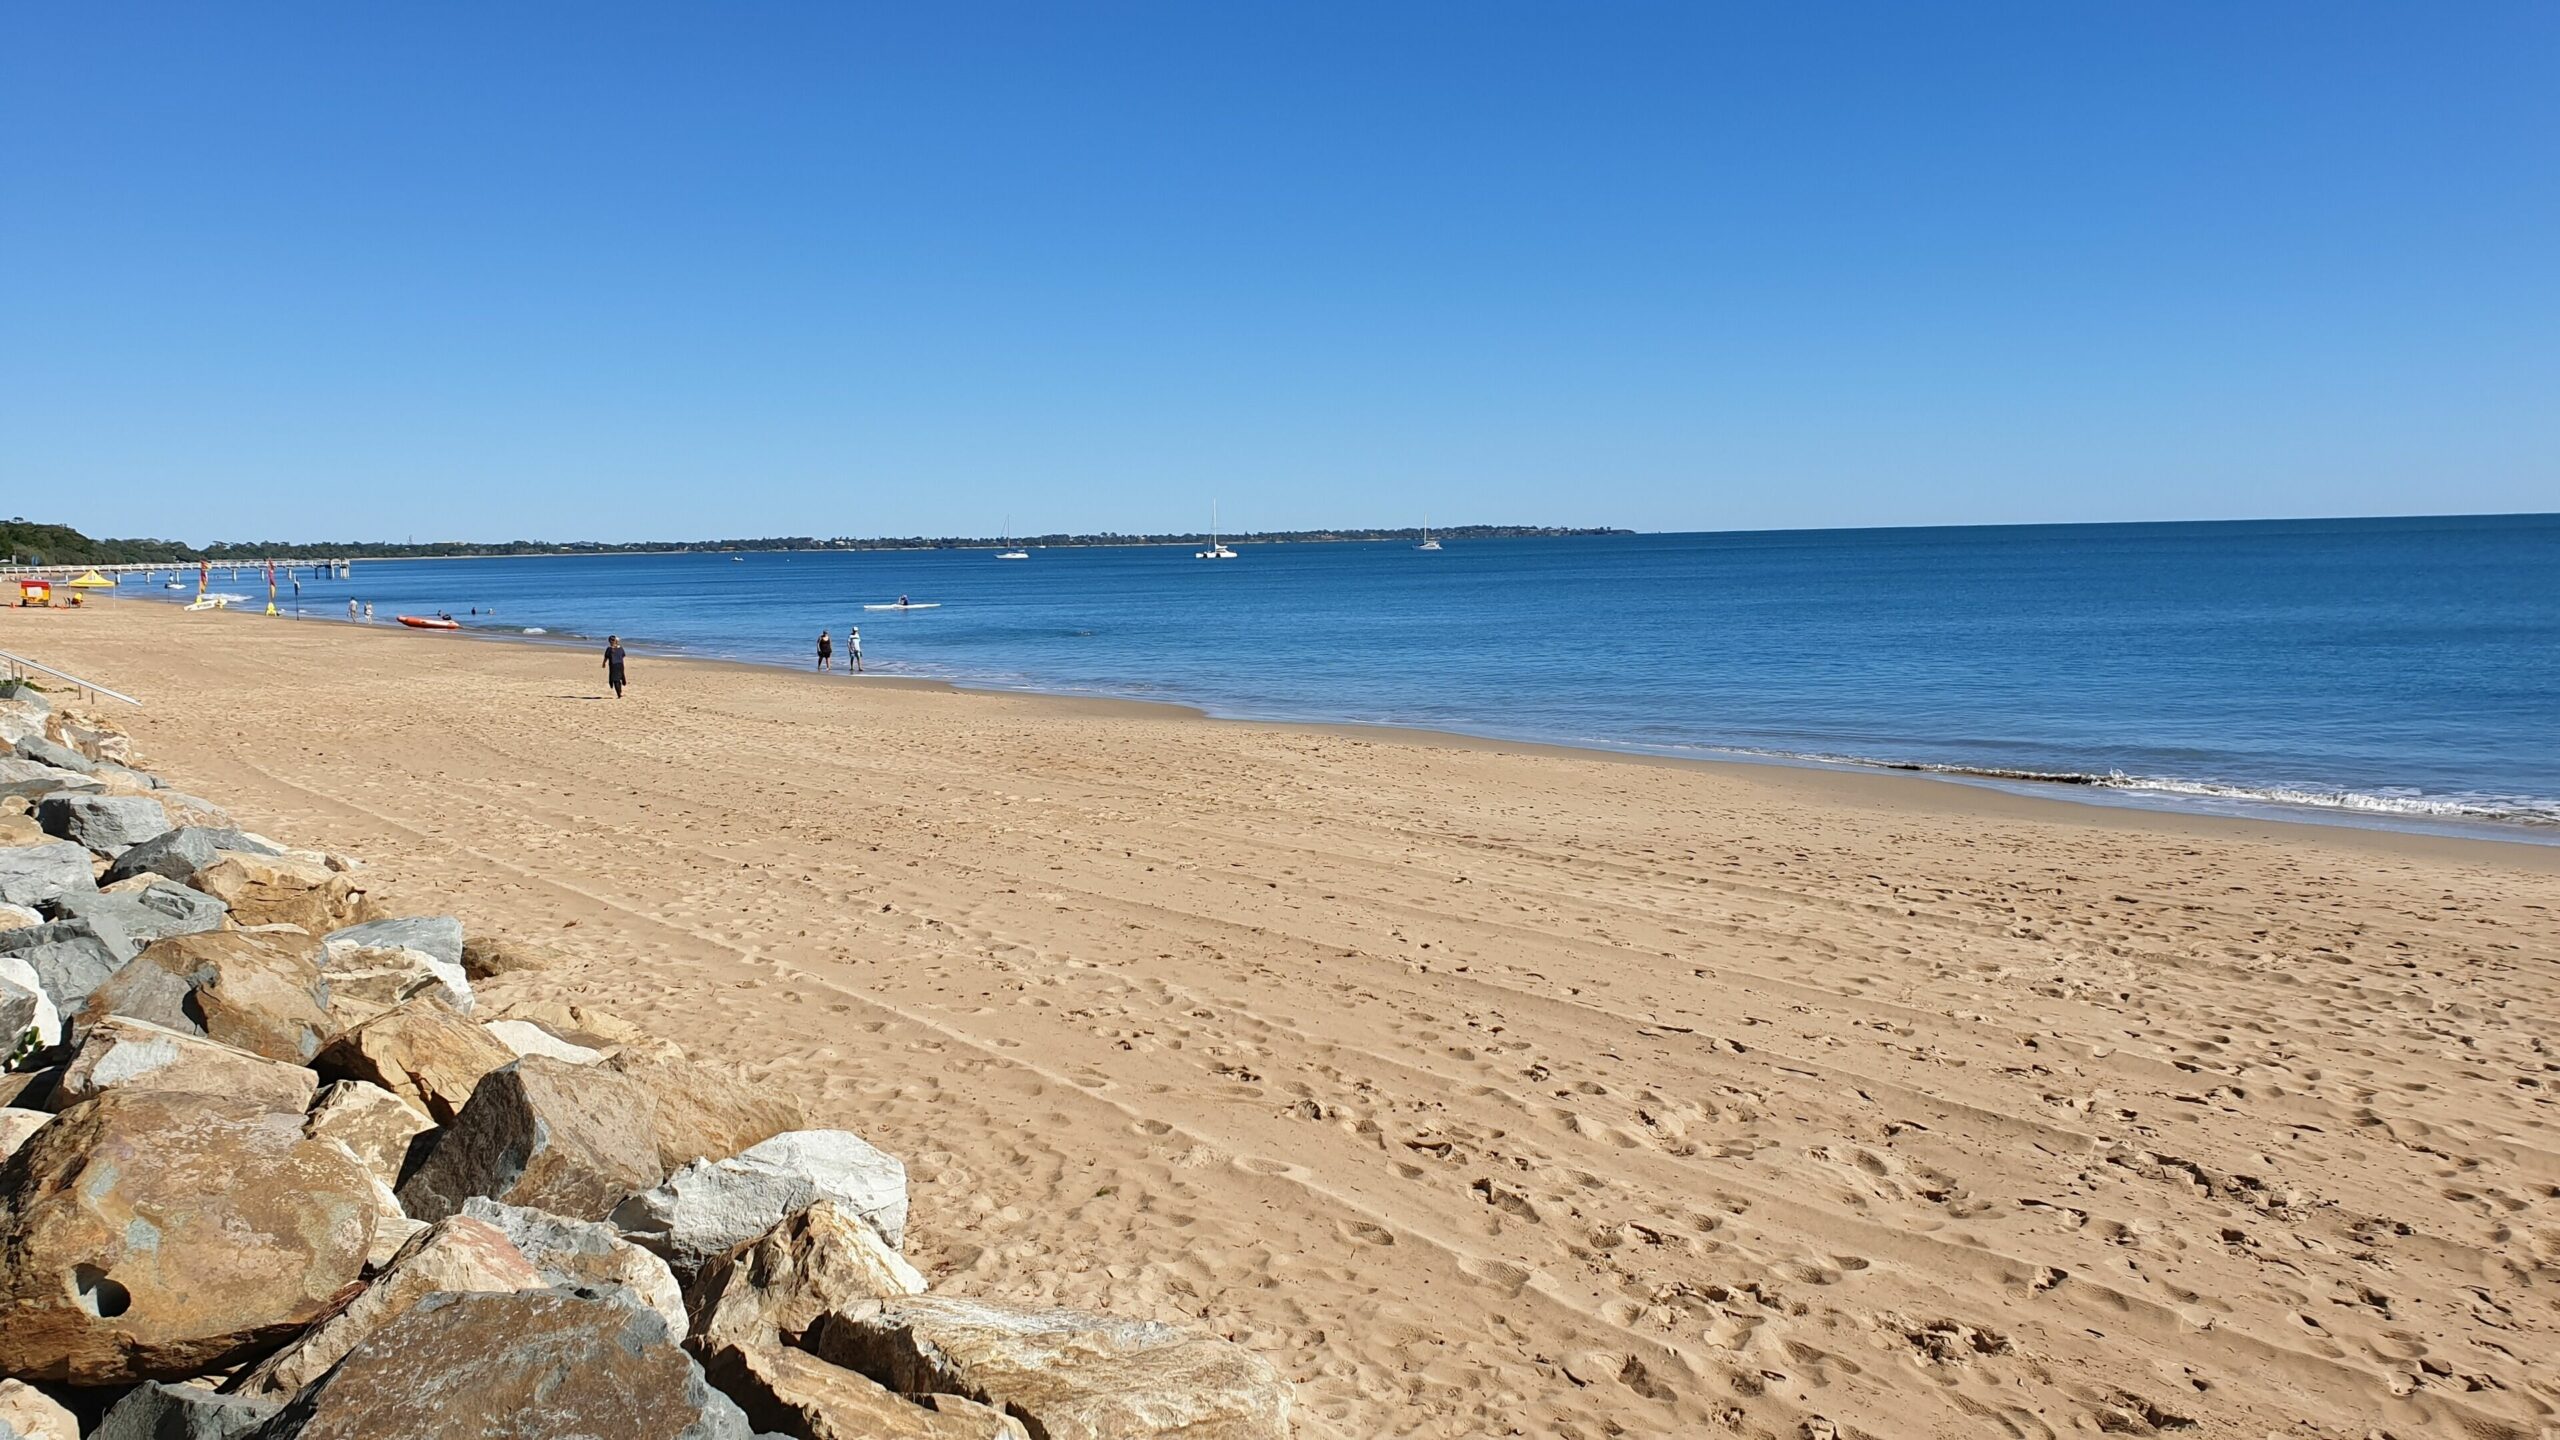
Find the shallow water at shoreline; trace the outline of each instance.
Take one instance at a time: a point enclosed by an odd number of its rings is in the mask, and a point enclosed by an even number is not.
[[[1465,543],[1431,554],[1397,544],[1243,546],[1238,561],[1199,563],[1186,548],[1055,549],[1012,563],[973,551],[554,557],[358,563],[350,581],[302,577],[304,612],[342,619],[347,597],[372,601],[378,618],[448,610],[473,630],[565,642],[617,631],[637,650],[801,664],[818,633],[859,625],[874,670],[989,687],[1179,702],[1233,718],[1381,724],[1660,754],[1910,769],[2076,799],[2555,839],[2560,826],[2560,516],[1604,537]],[[864,610],[904,594],[941,607],[904,613]],[[263,587],[245,570],[213,588],[254,594]]]

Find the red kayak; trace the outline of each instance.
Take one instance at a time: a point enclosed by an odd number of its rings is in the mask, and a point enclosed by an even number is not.
[[[404,615],[394,617],[404,626],[426,630],[453,631],[462,628],[460,622],[444,618],[424,617]]]

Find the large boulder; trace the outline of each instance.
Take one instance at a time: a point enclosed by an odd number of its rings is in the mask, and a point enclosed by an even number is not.
[[[229,1382],[229,1390],[283,1401],[320,1378],[348,1352],[429,1295],[439,1292],[510,1292],[545,1289],[546,1283],[500,1229],[483,1221],[457,1215],[438,1222],[411,1239],[364,1291],[281,1350]]]
[[[50,922],[36,927],[0,932],[0,954],[19,958],[35,972],[56,1007],[66,1014],[76,1014],[95,990],[141,950],[141,942],[124,933],[112,917],[102,915]]]
[[[32,907],[15,904],[0,903],[0,932],[32,927],[44,923],[46,917]]]
[[[118,1088],[64,1111],[0,1167],[0,1373],[87,1386],[195,1376],[245,1359],[293,1335],[320,1315],[358,1275],[371,1239],[374,1215],[369,1178],[340,1151],[302,1136],[299,1117],[245,1097]]]
[[[513,1061],[484,1075],[461,1112],[443,1129],[430,1153],[398,1188],[403,1209],[414,1218],[432,1221],[456,1213],[474,1195],[581,1219],[603,1219],[624,1196],[653,1187],[663,1174],[652,1138],[653,1099],[644,1085],[603,1067],[582,1067],[539,1056]]]
[[[458,968],[462,965],[464,938],[461,920],[452,916],[386,918],[346,927],[325,935],[325,941],[333,948],[343,945],[355,949],[405,949],[423,952],[438,962]]]
[[[686,1307],[693,1318],[692,1334],[705,1350],[731,1343],[751,1348],[797,1342],[826,1312],[925,1292],[925,1279],[854,1212],[824,1199],[789,1217],[762,1236],[707,1263],[686,1293]]]
[[[108,1091],[122,1089],[227,1095],[255,1101],[271,1109],[301,1113],[310,1102],[317,1078],[299,1065],[267,1059],[208,1040],[123,1016],[107,1016],[90,1025],[49,1099],[57,1113]]]
[[[188,887],[153,876],[143,885],[120,884],[116,889],[65,894],[48,907],[58,919],[107,917],[128,936],[144,943],[180,935],[196,934],[220,928],[227,909],[220,900]]]
[[[449,1123],[460,1113],[483,1076],[516,1058],[505,1046],[433,996],[421,996],[353,1027],[327,1043],[312,1063],[324,1078],[364,1080],[413,1103],[438,1123]]]
[[[98,763],[77,750],[40,735],[31,735],[15,741],[12,752],[18,758],[86,775],[95,773]]]
[[[777,1135],[717,1162],[698,1160],[682,1166],[657,1187],[633,1193],[612,1212],[613,1222],[634,1240],[664,1256],[680,1275],[693,1275],[714,1258],[769,1231],[787,1217],[820,1200],[831,1200],[870,1224],[893,1250],[902,1244],[908,1203],[904,1165],[847,1130],[812,1130]]]
[[[419,1136],[434,1132],[434,1123],[422,1110],[379,1086],[362,1080],[338,1080],[320,1090],[307,1115],[304,1131],[313,1138],[339,1141],[386,1186],[397,1188]]]
[[[508,1205],[477,1196],[465,1200],[462,1215],[497,1226],[543,1277],[546,1284],[603,1290],[617,1287],[665,1318],[672,1333],[682,1335],[689,1329],[684,1297],[664,1260],[626,1240],[606,1224],[564,1218],[544,1211]]]
[[[580,1436],[633,1440],[749,1440],[749,1427],[733,1402],[710,1386],[655,1313],[616,1298],[555,1288],[501,1293],[439,1293],[420,1300],[377,1330],[283,1409],[260,1440],[557,1440]]]
[[[103,788],[100,781],[79,772],[10,755],[0,757],[0,796],[17,795],[32,797],[55,793],[95,793]]]
[[[141,843],[169,833],[173,827],[162,804],[146,796],[90,794],[54,794],[39,800],[35,814],[47,832],[80,844],[95,854],[112,858]]]
[[[807,1116],[794,1101],[702,1065],[628,1048],[607,1061],[609,1068],[643,1083],[655,1098],[652,1125],[663,1173],[700,1158],[731,1155],[778,1134],[807,1127]]]
[[[0,954],[0,1063],[5,1063],[23,1048],[43,1050],[61,1042],[63,1027],[59,1009],[55,1006],[40,974],[20,956]],[[26,1037],[35,1036],[31,1044]]]
[[[1059,1309],[1022,1307],[947,1296],[918,1296],[822,1317],[805,1344],[819,1358],[857,1371],[896,1392],[955,1394],[1008,1411],[1044,1440],[1123,1440],[1178,1436],[1185,1440],[1287,1440],[1292,1392],[1270,1363],[1247,1349],[1195,1329]]]
[[[96,889],[91,859],[85,848],[75,843],[58,841],[46,844],[0,848],[0,903],[39,907],[68,894]]]
[[[437,950],[397,943],[402,931],[382,929],[433,922],[390,921],[369,923],[333,933],[325,938],[323,964],[334,996],[369,1007],[388,1008],[423,994],[433,994],[458,1012],[469,1014],[474,1006],[473,990],[458,961],[443,960]],[[453,951],[459,953],[458,922],[454,922]],[[442,936],[419,936],[423,939],[441,940]]]
[[[72,1027],[76,1036],[110,1016],[124,1016],[298,1066],[310,1062],[331,1030],[327,989],[316,961],[316,946],[305,936],[232,930],[185,935],[156,941],[93,991]]]
[[[291,923],[320,936],[339,929],[358,919],[363,893],[350,877],[320,862],[228,852],[195,873],[190,883],[227,903],[238,924]]]
[[[104,1416],[87,1440],[243,1440],[278,1411],[278,1402],[253,1396],[225,1394],[199,1386],[148,1382],[127,1392]]]
[[[738,1404],[754,1427],[802,1440],[1028,1440],[1022,1423],[993,1408],[956,1395],[898,1395],[862,1375],[785,1345],[723,1345],[706,1352],[705,1374]]]
[[[198,826],[184,826],[139,843],[119,854],[100,880],[107,885],[141,874],[151,874],[184,884],[201,869],[215,862],[220,853],[216,843],[217,832]]]
[[[16,1380],[0,1379],[0,1440],[81,1440],[77,1421],[69,1410],[36,1388]]]

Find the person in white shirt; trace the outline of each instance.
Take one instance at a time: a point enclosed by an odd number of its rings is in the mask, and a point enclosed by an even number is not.
[[[846,640],[847,659],[853,664],[857,673],[863,673],[861,638],[858,626],[849,625]]]

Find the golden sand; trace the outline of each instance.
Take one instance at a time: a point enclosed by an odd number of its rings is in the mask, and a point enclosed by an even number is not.
[[[910,1253],[941,1289],[1202,1322],[1267,1354],[1296,1382],[1307,1434],[1469,1436],[2175,1433],[2205,1436],[2546,1436],[2560,1407],[2560,850],[2103,810],[1913,779],[1670,763],[1402,735],[1209,722],[1172,709],[982,694],[635,655],[630,699],[611,701],[592,653],[126,604],[0,617],[0,643],[146,699],[121,717],[154,762],[255,829],[360,855],[392,896],[564,954],[562,969],[492,984],[608,1008],[783,1088],[908,1160],[915,1183]]]

